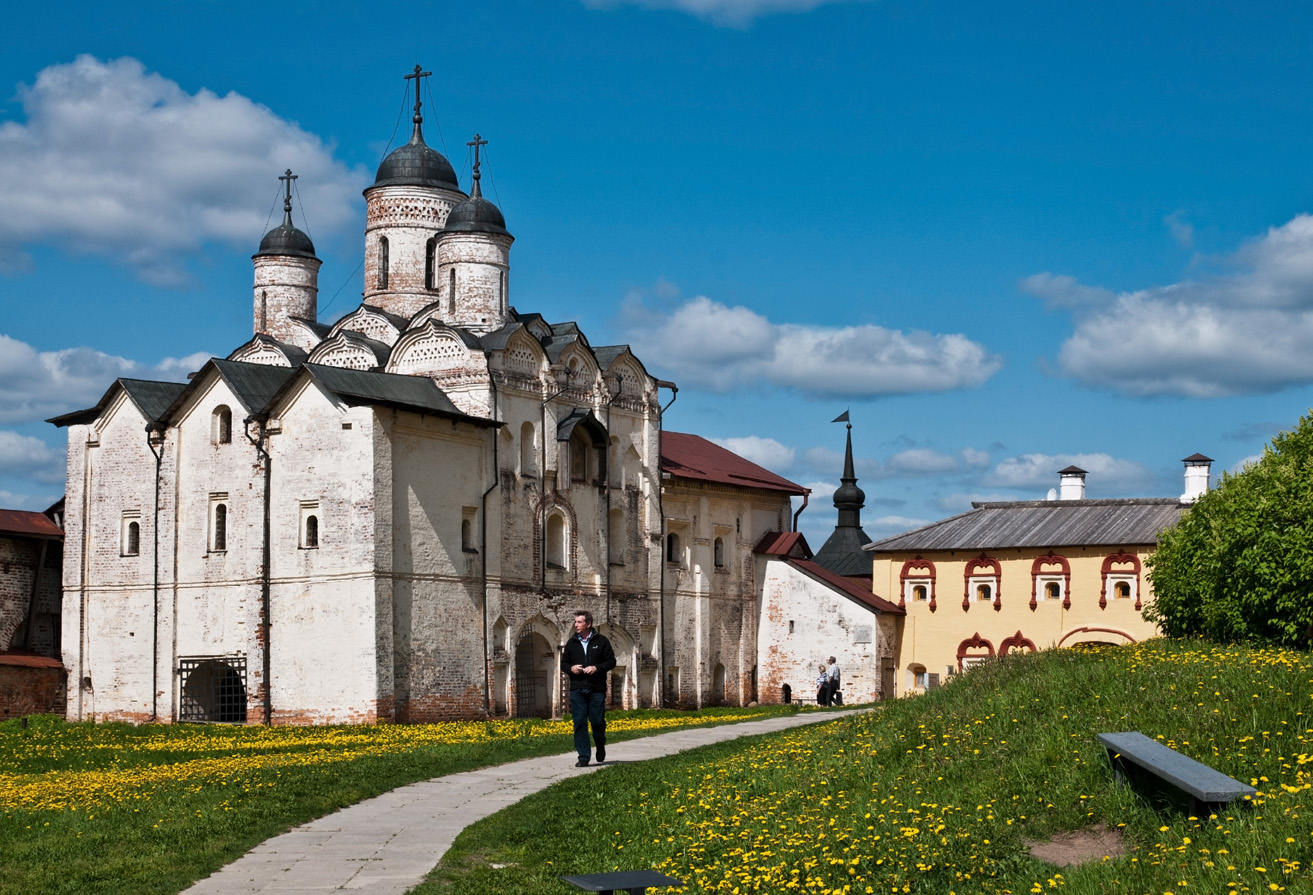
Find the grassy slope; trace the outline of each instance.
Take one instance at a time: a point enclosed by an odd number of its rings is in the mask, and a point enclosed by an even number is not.
[[[621,766],[549,789],[468,829],[420,892],[562,893],[558,875],[652,867],[692,883],[697,892],[1034,892],[1061,889],[1074,893],[1313,892],[1313,813],[1308,804],[1313,781],[1313,660],[1305,653],[1213,648],[1203,644],[1158,641],[1127,648],[1085,652],[1066,650],[1000,659],[919,700],[902,700],[862,718],[724,745],[641,765]],[[1094,732],[1140,730],[1261,790],[1256,804],[1192,819],[1171,802],[1116,788]],[[1135,853],[1062,871],[1029,858],[1024,841],[1101,822],[1121,828]]]
[[[24,731],[15,720],[0,724],[0,893],[110,893],[170,895],[236,858],[256,844],[295,825],[406,783],[533,756],[569,753],[568,724],[525,721],[431,727],[277,728],[66,724],[47,719]],[[709,726],[742,716],[748,720],[797,710],[781,707],[690,712],[656,711],[615,713],[612,740],[619,741],[684,726]]]

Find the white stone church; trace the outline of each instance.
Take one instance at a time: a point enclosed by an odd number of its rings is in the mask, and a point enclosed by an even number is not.
[[[881,697],[902,609],[869,593],[869,558],[864,587],[816,566],[791,517],[791,498],[806,490],[697,436],[663,431],[662,414],[676,387],[653,378],[626,346],[593,346],[575,323],[552,323],[511,306],[510,235],[502,214],[479,190],[478,136],[468,196],[447,159],[424,143],[417,89],[412,139],[384,159],[366,195],[364,302],[331,326],[317,322],[318,259],[310,239],[293,225],[289,170],[284,222],[266,235],[254,256],[253,337],[224,359],[213,358],[185,384],[119,379],[94,407],[52,419],[69,435],[62,629],[70,718],[251,723],[413,722],[498,715],[560,715],[563,696],[556,660],[576,610],[589,609],[619,657],[609,699],[616,708],[779,702],[783,683],[805,692],[820,659],[839,655],[849,702]]]

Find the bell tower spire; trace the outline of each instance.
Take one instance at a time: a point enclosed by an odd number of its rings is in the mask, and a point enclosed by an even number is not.
[[[860,511],[864,505],[865,495],[857,484],[852,446],[850,412],[846,411],[833,421],[847,424],[844,466],[840,481],[841,485],[835,491],[833,500],[837,511],[837,523],[833,532],[815,556],[815,562],[839,575],[869,578],[872,572],[872,559],[860,548],[872,540],[861,528]]]

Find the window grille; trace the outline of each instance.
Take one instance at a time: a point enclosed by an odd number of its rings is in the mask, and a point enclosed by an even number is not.
[[[247,717],[246,671],[246,657],[190,657],[179,659],[180,693],[179,722],[245,724]]]

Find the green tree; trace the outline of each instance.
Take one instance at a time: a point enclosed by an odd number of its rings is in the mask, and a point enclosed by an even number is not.
[[[1200,635],[1219,642],[1264,642],[1307,648],[1313,628],[1313,415],[1304,415],[1294,429],[1276,436],[1260,460],[1235,475],[1223,474],[1217,487],[1198,500],[1175,527],[1163,533],[1148,566],[1155,594],[1144,614],[1170,636]]]

